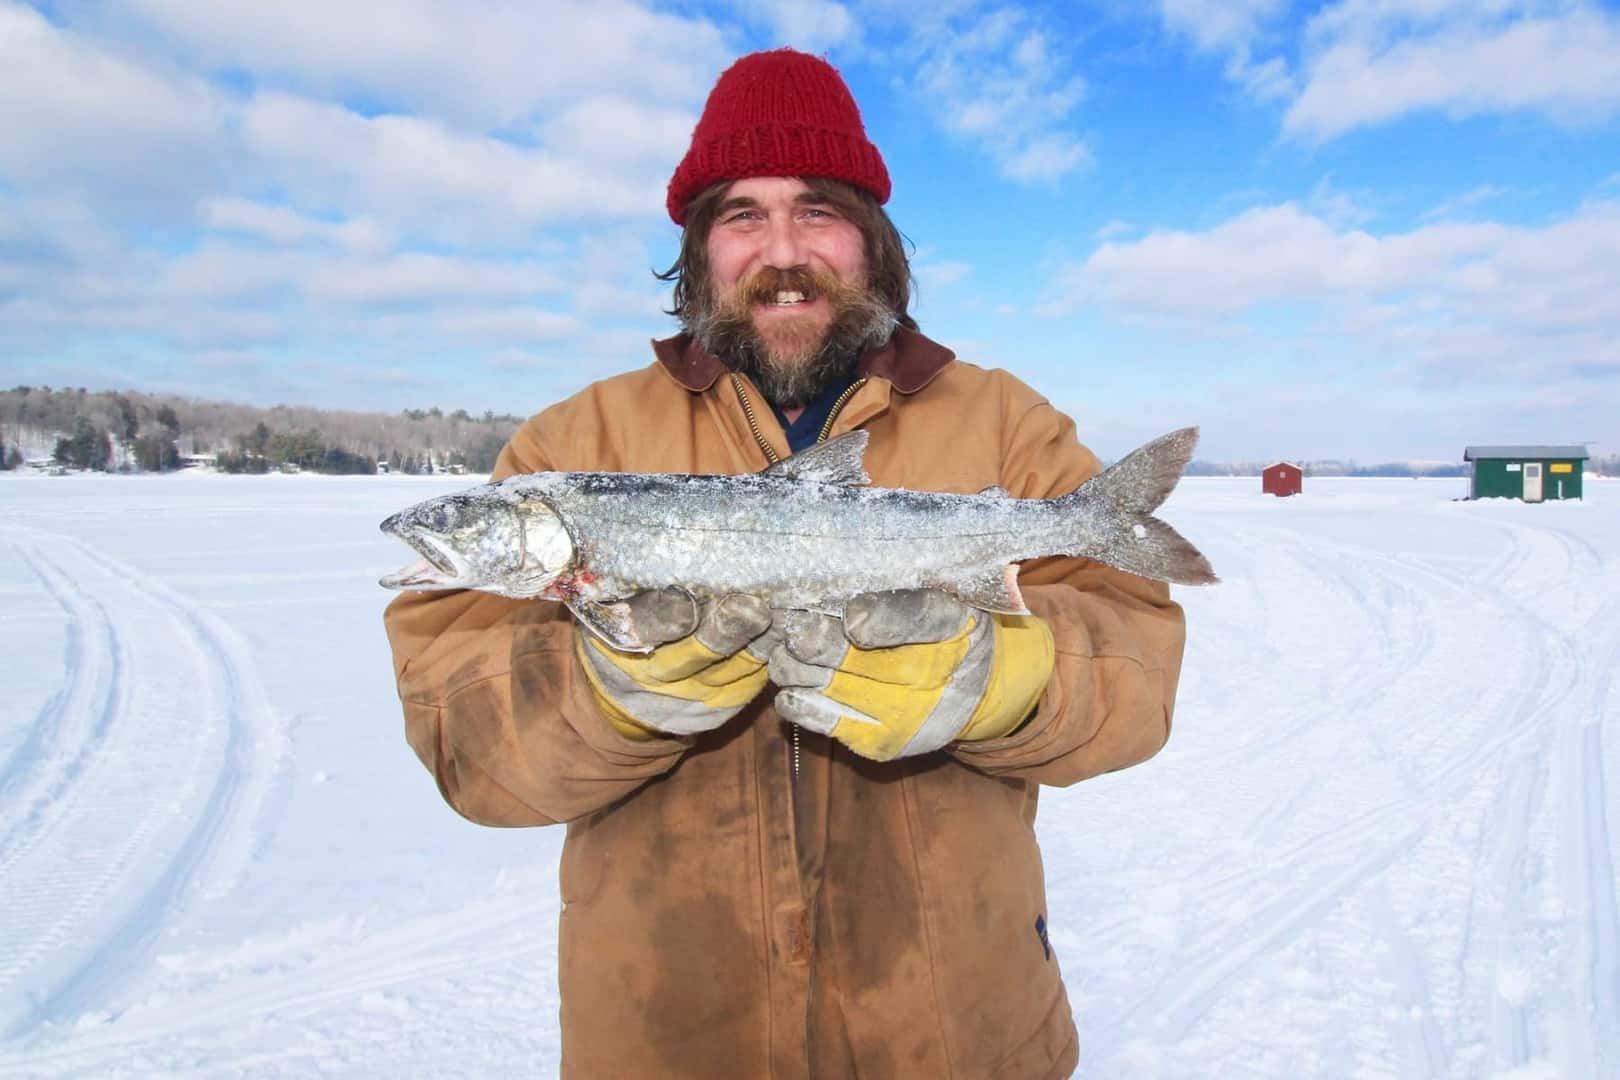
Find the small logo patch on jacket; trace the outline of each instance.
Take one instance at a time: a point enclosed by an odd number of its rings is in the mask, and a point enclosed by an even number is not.
[[[1034,928],[1042,946],[1044,955],[1048,961],[1051,957],[1051,949],[1048,936],[1047,924],[1043,914],[1038,914],[1034,924]]]

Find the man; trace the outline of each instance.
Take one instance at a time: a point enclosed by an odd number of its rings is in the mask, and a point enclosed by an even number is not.
[[[1063,1077],[1075,1067],[1079,1046],[1047,928],[1042,869],[1033,831],[1038,784],[1068,784],[1151,757],[1167,738],[1183,643],[1183,617],[1164,586],[1078,559],[1048,559],[1023,566],[1019,582],[1033,617],[993,616],[927,591],[859,597],[841,619],[768,611],[760,599],[738,595],[700,606],[680,592],[645,593],[631,601],[641,633],[662,643],[647,656],[621,655],[580,631],[560,605],[466,592],[403,595],[386,612],[410,743],[459,813],[491,826],[566,823],[559,958],[564,1074],[583,1077]],[[910,277],[899,235],[882,210],[890,179],[839,73],[819,59],[780,49],[744,57],[720,76],[669,188],[668,211],[685,232],[672,279],[682,334],[654,344],[654,364],[596,384],[528,421],[502,453],[495,474],[580,469],[709,473],[753,472],[819,439],[861,427],[870,434],[865,466],[876,485],[967,492],[998,484],[1021,498],[1069,492],[1099,469],[1066,418],[1009,374],[972,367],[920,334],[908,312]]]

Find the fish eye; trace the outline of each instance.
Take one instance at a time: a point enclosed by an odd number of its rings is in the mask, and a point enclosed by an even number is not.
[[[429,514],[426,523],[429,528],[439,532],[449,532],[456,526],[459,515],[454,505],[446,503],[433,508]]]

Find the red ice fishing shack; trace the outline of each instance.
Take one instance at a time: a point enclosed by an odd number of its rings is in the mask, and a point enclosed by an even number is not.
[[[1262,473],[1262,493],[1280,496],[1290,496],[1302,493],[1302,468],[1287,462],[1278,462],[1266,467]]]

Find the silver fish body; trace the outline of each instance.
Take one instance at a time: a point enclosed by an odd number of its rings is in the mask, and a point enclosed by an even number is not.
[[[619,650],[646,651],[621,599],[646,589],[678,587],[700,597],[742,592],[762,596],[777,610],[804,609],[839,614],[849,599],[862,593],[915,588],[937,588],[984,610],[1024,613],[1015,563],[1049,555],[1083,556],[1144,576],[1188,585],[1216,580],[1205,558],[1152,512],[1167,497],[1190,459],[1198,432],[1190,427],[1152,441],[1064,497],[1019,500],[996,488],[969,495],[872,487],[860,464],[868,433],[858,430],[801,452],[759,473],[733,476],[581,472],[533,473],[426,501],[390,517],[380,526],[424,555],[423,561],[381,580],[386,587],[405,589],[477,588],[507,596],[555,599],[567,604],[584,625]]]

